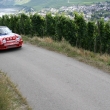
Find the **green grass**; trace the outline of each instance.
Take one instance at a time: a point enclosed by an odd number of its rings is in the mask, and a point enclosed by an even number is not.
[[[0,71],[0,110],[31,110],[31,108],[29,107],[27,102],[25,98],[23,98],[19,91],[18,91],[16,87],[4,73]]]
[[[66,56],[74,58],[80,61],[95,67],[100,69],[106,72],[110,73],[110,55],[106,54],[101,55],[97,53],[92,52],[85,50],[84,50],[80,48],[72,47],[69,43],[64,40],[63,40],[60,42],[56,42],[52,40],[52,39],[48,37],[42,38],[35,37],[31,38],[26,36],[23,36],[24,42],[27,43],[27,42],[37,46],[45,48],[49,50],[53,51],[66,55]]]

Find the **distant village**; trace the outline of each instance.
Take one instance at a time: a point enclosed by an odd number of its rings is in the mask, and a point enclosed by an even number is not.
[[[45,8],[40,11],[39,10],[39,14],[44,16],[45,15],[49,12],[50,12],[54,15],[57,13],[62,14],[60,13],[65,13],[65,15],[71,18],[75,16],[73,14],[75,11],[79,13],[83,13],[85,18],[85,19],[90,20],[98,19],[103,18],[104,18],[104,20],[108,21],[110,18],[110,2],[106,1],[107,2],[102,2],[90,5],[75,5],[67,7],[68,6],[62,6],[62,7],[58,9],[52,8]]]
[[[37,11],[34,10],[33,8],[30,7],[24,6],[23,7],[22,6],[21,7],[19,6],[16,11],[16,9],[14,9],[15,12],[14,13],[12,11],[10,11],[11,10],[5,7],[6,9],[4,9],[5,12],[2,11],[2,7],[0,8],[0,14],[1,16],[4,15],[5,13],[7,14],[10,14],[10,12],[11,12],[11,15],[12,13],[14,14],[18,14],[18,13],[27,13],[28,14],[28,13],[31,13],[31,14],[38,13],[39,15],[45,16],[47,13],[51,13],[52,15],[55,16],[55,14],[64,14],[66,16],[72,19],[74,18],[74,12],[83,13],[84,17],[86,20],[97,20],[103,18],[105,21],[109,21],[110,20],[110,1],[106,1],[106,2],[99,2],[99,3],[95,3],[90,5],[72,5],[72,6],[63,6],[57,9],[56,8],[44,8],[43,9],[37,12]],[[6,12],[8,12],[8,10],[9,10],[9,13],[6,13]],[[17,10],[19,10],[17,11]],[[10,7],[11,8],[11,7]],[[12,10],[12,9],[11,9]],[[6,11],[5,10],[6,10]],[[2,14],[3,13],[3,14]]]
[[[105,1],[107,2],[102,2],[96,3],[89,5],[78,5],[80,4],[76,5],[68,6],[63,6],[57,9],[58,8],[44,8],[39,11],[35,11],[33,8],[25,6],[17,7],[15,5],[14,9],[12,6],[8,7],[10,6],[6,7],[0,6],[0,16],[7,14],[12,14],[27,13],[27,14],[30,13],[32,14],[37,13],[40,15],[44,16],[48,13],[51,13],[54,17],[57,14],[63,14],[68,17],[72,19],[74,18],[74,12],[83,13],[85,19],[88,20],[97,20],[102,18],[106,21],[109,21],[110,19],[110,1]]]

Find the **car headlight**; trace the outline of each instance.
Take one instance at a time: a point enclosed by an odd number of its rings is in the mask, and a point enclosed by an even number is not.
[[[20,41],[21,37],[20,34],[18,37],[17,35],[16,41]]]
[[[20,35],[17,37],[21,39],[21,36]]]
[[[4,38],[2,41],[3,44],[7,42],[6,41]]]
[[[20,41],[20,40],[19,36],[17,39],[16,37],[16,41]]]

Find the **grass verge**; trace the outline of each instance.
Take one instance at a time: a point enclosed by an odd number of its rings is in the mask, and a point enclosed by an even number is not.
[[[95,67],[100,69],[108,73],[110,73],[110,55],[106,54],[101,55],[97,53],[92,52],[85,50],[84,50],[80,48],[72,47],[69,43],[64,40],[63,40],[60,42],[56,42],[51,39],[52,38],[47,37],[43,38],[33,37],[32,38],[27,36],[23,36],[23,39],[25,43],[30,43],[37,46],[45,48],[49,50],[55,51],[59,53],[65,54],[66,56],[74,58],[80,61]]]
[[[29,107],[27,102],[25,98],[23,98],[19,91],[18,91],[16,87],[3,72],[0,71],[0,110],[31,110],[31,108]]]

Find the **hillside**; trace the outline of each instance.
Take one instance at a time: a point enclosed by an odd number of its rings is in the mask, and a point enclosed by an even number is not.
[[[75,4],[89,4],[98,2],[107,1],[107,0],[96,0],[98,1],[94,0],[90,1],[92,0],[47,0],[49,1],[45,0],[30,0],[28,3],[24,4],[24,5],[32,7],[38,10],[39,9],[47,7],[56,7],[54,8],[64,6],[69,6]],[[109,2],[110,0],[108,0]]]
[[[31,1],[32,0],[0,0],[0,5],[5,5],[3,6],[12,5],[22,5]]]
[[[1,6],[4,5],[13,5],[14,4],[14,0],[0,0],[0,4]]]
[[[92,0],[47,0],[49,1],[45,0],[0,0],[0,5],[20,5],[32,7],[37,10],[39,10],[43,8],[50,7],[54,7],[55,8],[63,6],[69,6],[75,4],[89,4],[99,2],[108,1],[106,0],[96,0],[98,1],[94,0],[90,1]],[[110,0],[107,0],[109,1],[110,1]]]

